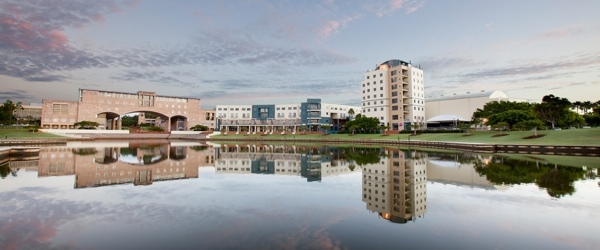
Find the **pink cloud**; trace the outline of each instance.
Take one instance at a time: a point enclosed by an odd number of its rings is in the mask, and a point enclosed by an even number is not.
[[[539,39],[543,40],[559,38],[578,35],[582,33],[585,29],[581,26],[568,26],[562,28],[550,30],[540,34],[534,37],[536,38],[533,39]]]
[[[362,17],[362,15],[358,14],[357,15],[348,17],[346,17],[338,21],[339,20],[331,20],[329,21],[319,29],[319,35],[322,39],[326,39],[332,35],[338,32],[341,28],[345,28],[349,23]]]
[[[388,0],[388,3],[381,3],[380,1],[376,1],[365,4],[364,7],[367,10],[372,12],[376,15],[380,17],[392,14],[401,9],[405,9],[405,13],[409,14],[416,11],[421,8],[424,4],[426,0]]]

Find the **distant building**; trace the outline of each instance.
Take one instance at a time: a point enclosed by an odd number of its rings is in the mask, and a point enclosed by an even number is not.
[[[322,125],[329,125],[331,131],[337,131],[343,128],[344,123],[351,119],[350,109],[354,111],[354,115],[360,113],[360,107],[345,105],[326,103],[322,103],[320,99],[307,99],[306,102],[295,104],[274,104],[252,105],[216,105],[216,126],[219,131],[256,133],[275,132],[291,132],[298,131],[302,126],[309,131],[319,131]]]
[[[431,98],[427,98],[425,102],[425,116],[429,127],[452,127],[461,121],[470,121],[472,118],[472,114],[479,108],[483,108],[486,103],[494,101],[509,101],[508,95],[502,91],[481,91],[481,92],[461,94],[456,94]]]
[[[392,131],[406,130],[409,125],[424,125],[425,119],[425,114],[423,70],[412,66],[410,62],[406,62],[399,60],[389,60],[377,66],[374,70],[370,70],[365,73],[361,85],[361,96],[362,114],[369,117],[373,117],[378,118],[381,126],[389,126]]]
[[[14,115],[17,120],[19,124],[28,123],[30,123],[40,121],[42,113],[42,104],[38,103],[31,103],[28,105],[22,105],[22,109],[15,109],[14,111]]]

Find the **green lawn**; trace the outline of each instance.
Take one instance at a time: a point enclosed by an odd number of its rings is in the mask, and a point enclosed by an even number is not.
[[[31,132],[27,129],[14,129],[10,128],[12,129],[0,129],[0,139],[3,140],[7,139],[26,138],[30,139],[41,138],[64,138],[64,137],[52,134],[41,132]]]
[[[512,144],[517,145],[521,144],[542,145],[568,145],[591,146],[600,146],[600,128],[591,128],[589,129],[573,129],[557,131],[551,130],[538,131],[538,135],[543,133],[544,137],[532,139],[522,139],[525,137],[533,135],[533,131],[517,131],[505,132],[507,136],[493,137],[499,133],[494,131],[476,132],[472,132],[470,136],[465,136],[465,133],[455,134],[422,134],[415,136],[410,136],[410,140],[436,141],[499,144]],[[360,134],[354,135],[343,134],[325,135],[269,135],[265,136],[257,135],[240,135],[230,134],[228,135],[222,135],[210,136],[214,139],[225,138],[246,139],[250,140],[263,139],[285,139],[289,140],[298,139],[317,139],[340,140],[408,140],[409,135],[405,134],[388,136]]]

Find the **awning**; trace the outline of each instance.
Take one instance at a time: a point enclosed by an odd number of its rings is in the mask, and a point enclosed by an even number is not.
[[[438,115],[440,116],[436,116],[427,120],[428,123],[445,122],[463,121],[466,122],[471,121],[463,117],[456,115]]]

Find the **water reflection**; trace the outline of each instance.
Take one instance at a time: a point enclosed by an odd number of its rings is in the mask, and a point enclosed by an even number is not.
[[[105,147],[68,149],[70,148],[47,148],[40,151],[38,177],[53,176],[75,175],[75,188],[82,188],[129,183],[136,185],[149,185],[156,181],[160,181],[193,178],[198,178],[198,167],[212,165],[214,160],[214,152],[211,148],[201,151],[193,151],[195,154],[188,154],[188,146],[174,146],[165,143],[161,144],[132,144],[127,147]]]
[[[16,249],[85,248],[109,249],[114,248],[238,248],[260,249],[299,248],[318,249],[335,247],[365,249],[377,244],[380,248],[439,249],[541,248],[548,249],[582,248],[595,249],[599,241],[592,235],[597,226],[593,219],[598,217],[598,187],[592,179],[597,178],[597,168],[571,167],[538,159],[515,159],[504,156],[461,153],[426,152],[393,148],[336,147],[228,144],[212,146],[169,143],[137,144],[87,144],[76,147],[44,148],[32,155],[1,159],[0,172],[5,180],[0,180],[0,207],[6,212],[0,216],[0,233],[8,236],[0,239],[0,246],[14,245]]]
[[[156,181],[198,178],[198,166],[214,166],[217,174],[258,174],[299,176],[310,182],[322,180],[327,177],[350,173],[361,170],[363,178],[363,199],[369,209],[395,221],[407,220],[417,217],[426,209],[426,187],[427,181],[489,189],[506,189],[511,185],[534,184],[546,190],[551,197],[558,198],[573,194],[576,190],[574,185],[576,181],[597,178],[598,172],[596,167],[571,167],[536,159],[512,159],[506,156],[463,153],[422,152],[402,150],[395,148],[326,147],[316,146],[227,144],[213,146],[205,145],[174,145],[165,142],[153,144],[129,143],[124,145],[71,148],[66,147],[42,148],[39,152],[10,157],[4,154],[0,161],[0,177],[17,176],[19,168],[38,168],[38,177],[76,175],[75,187],[80,188],[129,183],[136,185],[149,185]],[[397,212],[411,210],[411,216],[397,214]]]

